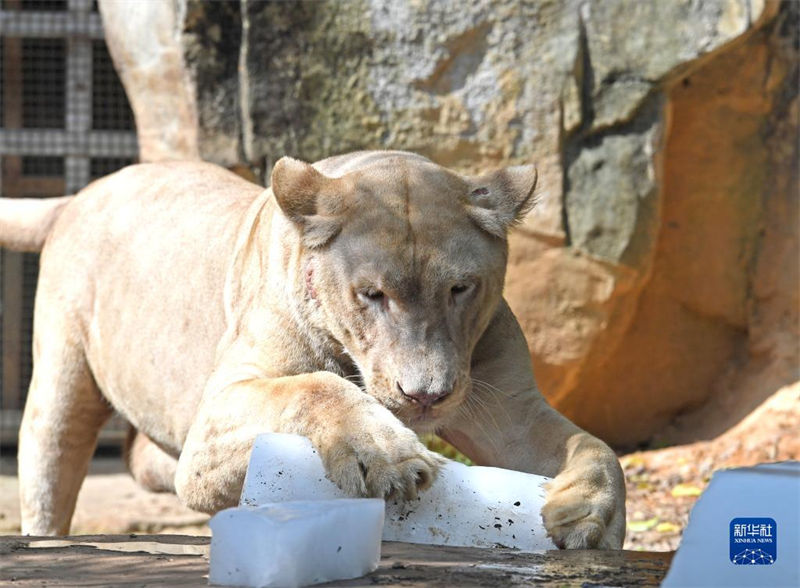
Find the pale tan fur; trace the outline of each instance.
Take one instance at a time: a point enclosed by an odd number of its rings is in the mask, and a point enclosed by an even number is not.
[[[70,201],[72,197],[51,198],[44,202],[33,199],[20,199],[0,198],[0,246],[20,251],[37,252],[41,250],[52,227],[64,206]]]
[[[621,548],[625,525],[623,476],[613,451],[551,409],[536,388],[525,338],[502,296],[507,251],[506,232],[530,205],[537,174],[530,165],[476,177],[460,176],[416,155],[399,152],[362,152],[309,164],[285,158],[275,166],[271,188],[264,190],[208,163],[172,163],[135,165],[90,185],[69,202],[27,204],[43,222],[18,223],[0,210],[0,243],[36,243],[46,230],[35,313],[34,373],[20,435],[20,479],[23,533],[67,534],[76,497],[100,429],[114,407],[136,428],[128,456],[133,475],[150,489],[175,491],[189,507],[211,513],[237,503],[253,438],[266,430],[307,435],[321,453],[329,478],[353,495],[412,497],[431,483],[442,460],[420,443],[414,431],[436,431],[478,463],[554,476],[543,517],[549,532],[559,546]]]

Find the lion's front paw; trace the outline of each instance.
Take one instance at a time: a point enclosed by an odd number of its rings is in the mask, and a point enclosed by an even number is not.
[[[605,467],[601,464],[596,464],[586,468],[568,469],[554,479],[548,486],[547,501],[542,510],[543,520],[549,536],[560,549],[621,549],[624,540],[625,530],[625,493],[624,486],[618,479],[621,474],[615,471],[609,471],[616,463]]]
[[[445,461],[443,457],[427,449],[418,439],[414,432],[404,426],[385,407],[374,405],[366,408],[349,420],[347,429],[330,436],[320,449],[321,455],[329,478],[347,493],[356,496],[411,499],[416,498],[418,491],[428,488],[435,478],[438,469]]]

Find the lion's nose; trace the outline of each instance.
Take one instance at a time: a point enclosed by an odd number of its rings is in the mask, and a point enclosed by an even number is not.
[[[451,390],[430,390],[422,389],[407,391],[406,392],[398,381],[396,383],[397,388],[403,396],[409,399],[413,402],[419,404],[424,407],[428,407],[440,401],[450,394]]]

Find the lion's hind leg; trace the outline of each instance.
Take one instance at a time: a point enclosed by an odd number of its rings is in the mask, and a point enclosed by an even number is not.
[[[78,494],[95,448],[99,431],[112,413],[111,407],[101,395],[87,363],[80,342],[68,336],[76,331],[66,328],[65,321],[48,322],[49,316],[37,315],[37,325],[47,325],[47,332],[34,332],[34,368],[19,435],[19,486],[21,506],[21,529],[23,534],[40,535],[62,535],[68,533]]]
[[[174,479],[177,466],[177,459],[168,454],[145,435],[131,425],[126,441],[124,451],[124,459],[129,470],[134,479],[143,487],[152,492],[175,492],[175,484]]]

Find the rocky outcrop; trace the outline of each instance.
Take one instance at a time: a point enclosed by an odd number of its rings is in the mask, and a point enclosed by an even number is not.
[[[797,213],[797,6],[759,0],[569,1],[560,2],[363,0],[348,2],[175,1],[171,19],[139,16],[148,26],[130,26],[121,2],[100,0],[111,51],[133,103],[144,159],[197,156],[219,162],[263,182],[277,158],[286,155],[312,160],[355,149],[396,148],[417,151],[445,165],[469,172],[533,160],[540,169],[538,205],[513,235],[506,294],[525,330],[541,387],[550,400],[580,424],[616,444],[630,444],[681,431],[679,415],[735,397],[753,404],[797,375],[797,228],[787,220]]]

